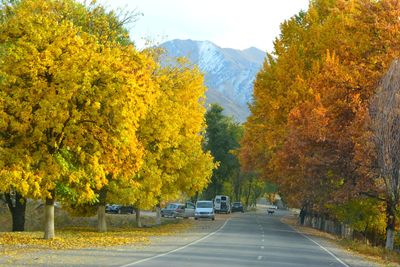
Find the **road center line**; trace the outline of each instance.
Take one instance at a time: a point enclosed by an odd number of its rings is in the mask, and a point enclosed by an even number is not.
[[[215,231],[201,238],[183,246],[165,253],[160,254],[150,257],[140,260],[134,262],[119,266],[120,267],[127,267],[131,266],[148,261],[154,259],[165,256],[184,249],[190,246],[200,242],[215,234],[224,228],[225,226],[231,218],[228,218],[223,225]]]

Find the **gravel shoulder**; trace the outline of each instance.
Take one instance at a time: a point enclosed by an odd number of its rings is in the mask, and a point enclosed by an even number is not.
[[[307,237],[310,238],[319,244],[327,249],[336,256],[345,262],[348,266],[355,267],[394,267],[399,265],[392,263],[384,263],[378,259],[359,254],[353,251],[347,250],[341,246],[337,242],[338,238],[328,233],[327,233],[311,228],[298,225],[297,219],[293,214],[289,213],[281,219],[282,222],[290,226],[298,232]]]
[[[150,243],[145,245],[135,245],[101,248],[94,248],[74,250],[53,250],[33,252],[17,255],[7,258],[0,259],[0,265],[3,266],[81,266],[89,267],[100,266],[122,266],[128,264],[150,257],[168,252],[193,242],[219,229],[224,224],[226,220],[235,215],[218,214],[215,221],[207,220],[193,220],[191,217],[192,226],[187,230],[181,233],[168,236],[154,236],[150,238]]]

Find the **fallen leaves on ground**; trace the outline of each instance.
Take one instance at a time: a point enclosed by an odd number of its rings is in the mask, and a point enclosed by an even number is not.
[[[23,252],[30,252],[38,250],[49,250],[72,249],[108,247],[127,245],[148,245],[150,241],[149,237],[156,236],[161,236],[172,235],[186,230],[192,225],[191,221],[186,220],[173,223],[163,224],[165,225],[140,228],[115,228],[111,229],[107,232],[101,233],[94,228],[88,227],[72,227],[56,230],[56,238],[49,240],[43,239],[43,232],[8,232],[0,233],[0,256],[14,255]]]

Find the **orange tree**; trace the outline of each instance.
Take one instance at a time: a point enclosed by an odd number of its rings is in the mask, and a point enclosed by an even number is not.
[[[400,25],[398,18],[400,10],[398,2],[389,0],[372,2],[364,0],[350,1],[334,1],[316,0],[311,2],[307,12],[301,12],[296,16],[282,24],[280,37],[276,39],[274,52],[268,56],[264,67],[257,77],[254,88],[254,103],[251,108],[252,114],[245,126],[245,136],[242,146],[241,160],[247,168],[252,168],[261,173],[265,178],[275,181],[291,204],[299,206],[306,204],[319,211],[326,211],[327,204],[344,202],[352,195],[372,195],[381,199],[380,179],[374,167],[375,163],[368,125],[367,109],[380,77],[385,73],[391,61],[398,56]]]

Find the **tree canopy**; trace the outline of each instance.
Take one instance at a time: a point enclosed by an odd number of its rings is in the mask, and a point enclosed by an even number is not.
[[[265,178],[279,185],[279,190],[291,205],[300,207],[305,206],[314,211],[324,213],[329,211],[328,206],[339,205],[355,197],[373,196],[378,200],[382,195],[382,181],[376,169],[376,157],[370,129],[369,106],[379,81],[388,69],[392,61],[399,56],[399,41],[400,23],[398,19],[400,10],[398,1],[386,0],[377,1],[357,0],[353,1],[335,0],[315,0],[310,2],[309,8],[281,24],[281,35],[275,40],[273,53],[268,54],[263,68],[257,76],[254,87],[254,102],[251,107],[252,114],[246,123],[240,156],[242,165],[247,169],[257,171]]]
[[[196,69],[183,65],[175,68],[161,67],[155,56],[149,51],[138,51],[130,39],[124,23],[135,18],[135,13],[126,13],[121,17],[94,2],[86,5],[72,1],[22,0],[18,1],[3,1],[0,17],[0,149],[0,192],[15,190],[24,197],[46,200],[46,207],[53,205],[56,198],[77,209],[86,205],[100,204],[104,209],[105,201],[111,200],[115,203],[134,204],[139,198],[147,208],[158,202],[160,197],[167,199],[174,198],[180,191],[190,195],[206,186],[214,166],[211,155],[202,150],[205,113],[203,75]],[[51,239],[54,235],[54,229],[49,230],[45,237]]]

